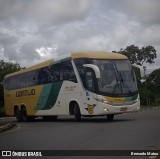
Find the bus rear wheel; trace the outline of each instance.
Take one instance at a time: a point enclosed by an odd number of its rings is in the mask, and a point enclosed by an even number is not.
[[[27,112],[27,111],[25,107],[22,107],[21,111],[22,119],[24,122],[27,122],[29,118],[28,119]]]
[[[81,120],[81,116],[80,109],[77,103],[74,103],[74,111],[75,121],[78,122]]]
[[[107,116],[107,120],[109,121],[113,121],[114,117],[114,114],[110,114],[108,115]]]
[[[20,111],[18,107],[17,106],[14,110],[14,114],[18,122],[21,122],[22,120],[22,116]]]

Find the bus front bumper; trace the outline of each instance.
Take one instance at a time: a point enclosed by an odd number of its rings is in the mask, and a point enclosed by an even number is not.
[[[138,112],[140,109],[140,103],[139,101],[131,105],[127,105],[115,106],[107,104],[101,103],[99,103],[95,109],[95,113],[98,115],[102,115],[113,114],[118,114],[125,113]]]

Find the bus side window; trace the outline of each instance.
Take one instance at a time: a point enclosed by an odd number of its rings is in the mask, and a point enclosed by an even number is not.
[[[37,85],[45,84],[54,82],[58,82],[60,79],[60,64],[56,64],[54,65],[49,66],[42,68],[38,69],[37,72]]]
[[[61,80],[63,75],[63,80],[67,80],[72,81],[76,83],[77,83],[77,81],[73,67],[71,63],[71,61],[65,61],[67,62],[63,62],[61,65]]]
[[[53,82],[58,82],[60,79],[60,64],[54,64],[56,65],[52,65],[48,67],[48,71],[49,75],[48,73],[48,79],[50,83]]]
[[[25,86],[25,73],[19,75],[16,77],[20,80],[18,81],[17,82],[17,88],[24,88]]]
[[[95,83],[94,79],[95,75],[93,70],[89,68],[86,68],[85,73],[85,85],[86,89],[92,92],[95,92],[96,90]]]
[[[6,78],[8,79],[5,79],[3,83],[4,87],[6,90],[10,90],[10,78]]]
[[[47,71],[47,67],[43,67],[45,68],[41,68],[37,70],[37,84],[39,85],[48,83],[48,76]]]
[[[26,87],[29,87],[37,85],[36,84],[36,72],[34,71],[29,71],[31,72],[27,72],[26,75]]]
[[[18,83],[17,82],[18,76],[12,76],[14,77],[10,77],[4,80],[4,88],[7,90],[12,90],[17,89],[18,85],[17,86]]]

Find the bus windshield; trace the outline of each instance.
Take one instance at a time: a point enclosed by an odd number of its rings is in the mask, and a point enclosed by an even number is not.
[[[119,60],[101,59],[89,59],[91,60],[86,59],[80,60],[79,58],[79,62],[85,64],[89,63],[92,64],[96,65],[99,68],[100,72],[100,78],[98,79],[96,79],[96,83],[98,91],[96,91],[100,94],[105,95],[110,95],[114,96],[119,95],[121,96],[134,95],[138,93],[137,83],[136,79],[135,74],[129,61],[130,60]],[[81,77],[82,78],[83,70],[81,73],[81,69],[78,69],[79,72]],[[85,81],[82,79],[83,84]]]

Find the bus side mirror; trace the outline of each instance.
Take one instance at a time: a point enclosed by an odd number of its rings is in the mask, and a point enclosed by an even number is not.
[[[145,77],[145,71],[143,67],[143,66],[138,65],[136,64],[132,64],[133,67],[136,75],[141,81],[142,82],[143,81],[144,83],[145,79],[144,80]]]
[[[100,77],[100,72],[99,68],[95,65],[91,64],[85,64],[82,66],[87,67],[93,69],[95,73],[97,79],[101,78]]]

